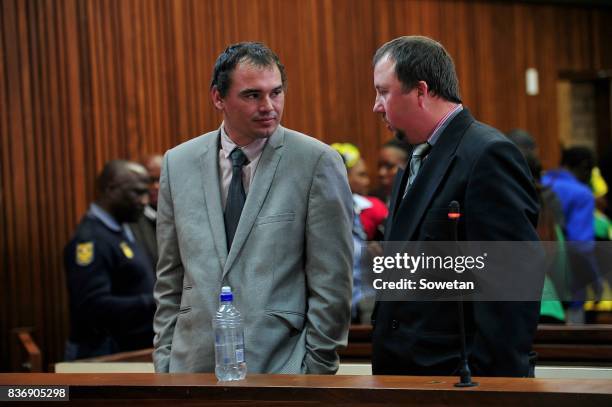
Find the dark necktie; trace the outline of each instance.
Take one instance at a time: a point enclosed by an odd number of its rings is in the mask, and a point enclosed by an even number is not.
[[[232,162],[232,177],[228,191],[224,215],[224,219],[228,251],[230,250],[233,240],[240,218],[246,198],[244,187],[242,181],[242,168],[248,161],[243,151],[239,148],[235,148],[230,154],[230,158]]]
[[[428,153],[431,146],[429,143],[425,143],[418,145],[414,148],[410,162],[409,167],[409,176],[403,196],[405,196],[410,186],[411,186],[415,179],[422,164],[424,158]]]

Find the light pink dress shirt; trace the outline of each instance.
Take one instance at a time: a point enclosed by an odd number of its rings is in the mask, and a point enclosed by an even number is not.
[[[221,190],[222,207],[225,208],[229,186],[231,182],[232,174],[232,163],[229,155],[237,146],[229,137],[225,131],[223,124],[221,127],[221,147],[219,150],[219,171]],[[249,161],[249,163],[243,167],[242,176],[244,191],[248,195],[249,188],[255,174],[260,157],[267,142],[267,138],[264,138],[256,140],[241,148]]]

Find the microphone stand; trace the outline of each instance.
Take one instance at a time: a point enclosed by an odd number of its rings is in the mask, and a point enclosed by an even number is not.
[[[460,291],[460,297],[457,303],[458,309],[460,328],[461,352],[460,381],[454,384],[455,387],[473,387],[478,386],[478,383],[472,381],[471,371],[469,366],[466,348],[466,339],[464,314],[463,297]],[[458,222],[461,216],[459,203],[456,201],[451,201],[449,205],[448,218],[452,223],[451,232],[451,239],[454,243],[456,248],[458,238],[457,236]]]

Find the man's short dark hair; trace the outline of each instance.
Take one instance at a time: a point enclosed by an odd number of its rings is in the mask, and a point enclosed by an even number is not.
[[[430,91],[435,95],[453,103],[461,103],[457,76],[452,58],[441,44],[427,37],[419,36],[403,36],[388,42],[379,48],[376,52],[373,59],[373,67],[387,55],[395,64],[395,73],[406,91],[412,90],[420,80],[426,82]]]
[[[97,194],[103,195],[109,186],[114,183],[119,173],[128,165],[129,161],[121,159],[114,159],[116,160],[111,160],[106,163],[101,171],[98,175],[96,180]]]
[[[215,63],[210,88],[217,88],[221,97],[225,97],[231,85],[231,74],[239,63],[246,62],[258,67],[269,67],[275,65],[279,69],[281,76],[283,88],[286,88],[286,76],[284,68],[276,54],[263,44],[258,42],[241,42],[229,46],[219,55]]]
[[[123,174],[129,171],[139,172],[143,175],[147,174],[145,168],[140,164],[128,160],[120,159],[113,159],[106,163],[96,179],[96,191],[99,197],[105,194],[107,189],[117,182],[117,179]]]
[[[575,146],[563,150],[561,158],[561,165],[570,169],[583,168],[589,169],[589,170],[593,168],[595,164],[594,156],[590,148],[583,146]]]
[[[536,143],[534,138],[531,134],[524,130],[516,128],[511,130],[506,134],[507,138],[515,144],[522,151],[534,151],[536,148]]]

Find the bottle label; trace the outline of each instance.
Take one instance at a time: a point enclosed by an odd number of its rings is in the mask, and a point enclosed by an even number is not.
[[[240,348],[238,348],[235,353],[236,357],[236,363],[243,363],[244,361],[244,350]]]

